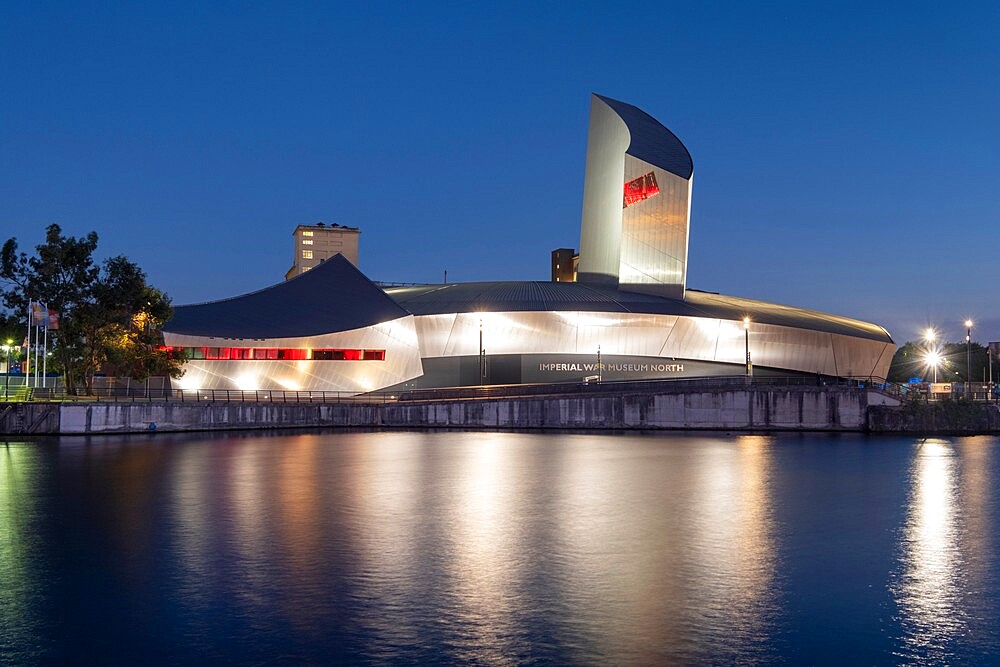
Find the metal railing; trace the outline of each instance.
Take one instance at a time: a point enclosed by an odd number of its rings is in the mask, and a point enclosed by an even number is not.
[[[404,390],[398,394],[398,401],[421,401],[494,398],[560,394],[629,393],[647,393],[659,391],[671,391],[716,390],[748,387],[763,388],[786,386],[835,386],[855,388],[870,388],[897,397],[903,396],[902,386],[879,378],[870,377],[856,378],[845,378],[794,376],[758,376],[750,377],[740,375],[736,376],[709,376],[689,378],[558,383],[496,385]]]
[[[128,403],[133,402],[232,402],[311,403],[352,403],[373,404],[391,402],[397,395],[388,392],[361,394],[345,391],[244,390],[209,389],[193,390],[171,389],[145,389],[99,388],[88,395],[83,393],[71,394],[63,390],[35,389],[33,400],[39,401],[100,402]]]
[[[492,385],[384,391],[363,393],[344,391],[238,390],[215,389],[190,390],[136,387],[131,388],[113,387],[94,388],[92,395],[69,394],[63,389],[37,388],[28,400],[42,401],[109,402],[233,402],[382,404],[400,402],[469,400],[539,396],[708,391],[749,387],[759,389],[778,387],[813,387],[817,386],[867,388],[904,400],[914,395],[906,386],[888,382],[880,378],[845,378],[794,376],[761,376],[749,377],[739,376],[712,376],[689,378],[591,382],[581,381],[554,383]]]

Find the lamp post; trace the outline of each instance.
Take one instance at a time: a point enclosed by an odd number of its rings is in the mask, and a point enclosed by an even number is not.
[[[599,344],[597,350],[597,360],[598,380],[599,384],[603,379],[603,366],[601,362],[601,349]]]
[[[925,359],[927,364],[933,368],[934,374],[934,383],[938,383],[938,367],[941,362],[941,355],[935,350],[928,350]]]
[[[926,362],[933,367],[934,373],[934,383],[937,383],[937,368],[940,363],[941,359],[940,355],[934,344],[936,337],[936,332],[932,327],[928,327],[925,331],[923,337],[926,344]]]
[[[486,369],[485,350],[483,346],[483,322],[481,318],[479,329],[479,361],[480,381],[480,385],[486,385]]]
[[[745,359],[746,367],[745,374],[748,379],[753,375],[751,358],[749,346],[749,337],[750,319],[748,315],[743,318],[743,324],[745,331]]]
[[[971,329],[973,325],[973,321],[971,319],[967,319],[964,324],[967,328],[967,334],[966,338],[967,344],[967,371],[966,390],[966,394],[971,397]]]
[[[988,401],[992,394],[993,385],[992,374],[992,354],[989,342],[986,347],[987,354],[988,368],[988,378],[987,399]]]

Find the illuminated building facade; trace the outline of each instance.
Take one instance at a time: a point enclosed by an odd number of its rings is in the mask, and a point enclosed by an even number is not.
[[[266,289],[225,300],[178,307],[163,331],[165,345],[186,359],[184,376],[173,385],[184,389],[255,389],[369,391],[409,380],[422,374],[413,316],[387,296],[342,255],[336,255],[314,269]]]
[[[685,289],[693,164],[690,154],[675,135],[646,113],[631,105],[594,94],[592,98],[586,162],[578,281],[675,298],[683,298]]]
[[[891,337],[878,325],[809,310],[693,290],[686,287],[687,251],[693,165],[690,155],[674,134],[636,107],[596,95],[592,99],[584,191],[579,262],[570,248],[553,252],[553,282],[459,283],[380,288],[358,272],[354,262],[338,254],[281,284],[254,293],[211,303],[179,307],[164,329],[165,344],[185,355],[187,373],[174,385],[186,388],[367,391],[390,388],[474,385],[481,383],[480,339],[486,355],[486,382],[494,384],[581,380],[599,375],[605,380],[743,375],[749,350],[755,375],[802,374],[837,377],[885,377],[896,346]],[[568,258],[576,281],[565,267]]]

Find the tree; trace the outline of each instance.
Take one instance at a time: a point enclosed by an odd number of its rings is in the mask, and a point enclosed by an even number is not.
[[[173,310],[166,294],[147,284],[145,272],[121,255],[105,261],[99,281],[95,284],[93,304],[86,310],[85,321],[94,328],[93,338],[100,346],[103,362],[118,375],[140,380],[156,375],[167,375],[176,378],[181,376],[181,360],[160,349],[163,343],[159,327],[172,316]],[[91,369],[101,364],[92,364]]]
[[[71,391],[82,381],[88,393],[92,393],[94,375],[104,365],[137,379],[144,379],[154,373],[180,377],[181,360],[173,359],[158,347],[160,340],[159,328],[172,314],[169,297],[146,282],[146,274],[136,265],[120,255],[105,261],[101,267],[95,266],[93,258],[98,238],[94,231],[81,238],[64,236],[59,226],[54,224],[47,227],[45,243],[37,246],[35,257],[18,251],[16,239],[10,238],[0,250],[0,278],[9,286],[2,294],[4,304],[16,313],[26,313],[29,301],[41,301],[61,314],[60,327],[53,337],[54,367],[63,372],[67,389]]]
[[[985,372],[988,377],[986,348],[978,343],[973,342],[971,346],[971,378],[967,378],[968,370],[967,345],[965,341],[954,343],[943,343],[934,347],[941,359],[938,369],[937,379],[942,382],[964,382],[970,380],[974,382],[982,381]],[[927,361],[929,349],[927,343],[910,341],[897,349],[890,366],[887,380],[894,382],[907,382],[910,378],[918,377],[926,381],[933,381],[934,371]]]
[[[9,357],[11,362],[20,359],[21,344],[26,331],[25,325],[21,323],[18,319],[11,314],[0,311],[0,345],[7,345],[9,341],[12,346]],[[8,358],[7,354],[0,350],[0,354],[3,354],[2,362],[5,364]]]

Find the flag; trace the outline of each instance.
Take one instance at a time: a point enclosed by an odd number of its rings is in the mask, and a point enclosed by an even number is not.
[[[48,313],[47,328],[51,330],[59,330],[59,314],[53,309],[48,309]]]
[[[43,326],[46,322],[47,316],[46,311],[41,303],[33,301],[29,303],[29,312],[30,324],[36,326]]]

